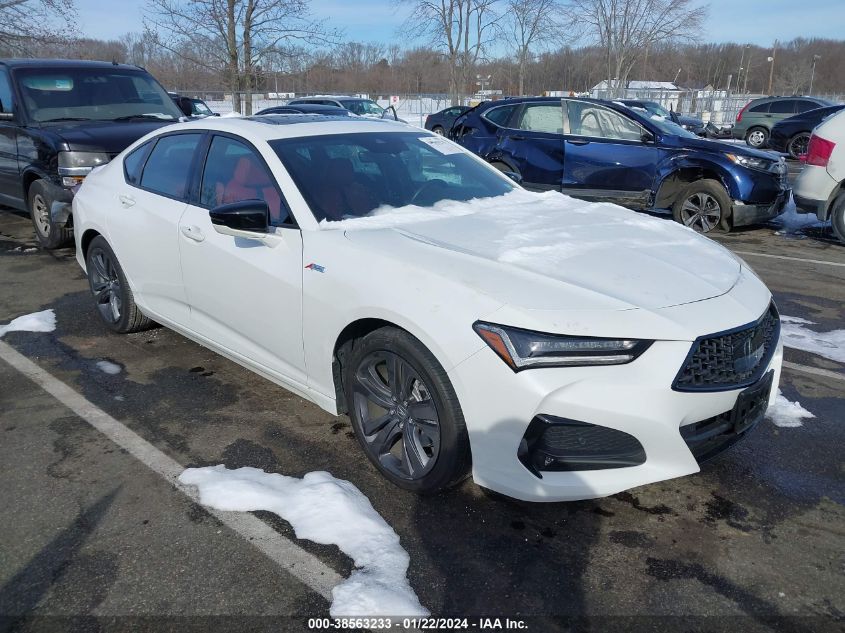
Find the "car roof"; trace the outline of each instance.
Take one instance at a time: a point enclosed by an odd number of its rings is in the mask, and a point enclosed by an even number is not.
[[[315,96],[298,97],[290,101],[294,104],[299,101],[321,100],[328,99],[355,101],[372,101],[371,99],[362,97],[355,97],[343,95],[313,95]]]
[[[9,58],[5,59],[0,59],[0,64],[10,68],[114,68],[118,68],[128,70],[144,70],[143,68],[133,65],[112,62],[85,60],[49,59],[30,59]]]
[[[347,113],[345,109],[338,106],[326,104],[306,103],[290,103],[292,104],[271,106],[262,110],[261,112],[267,112],[278,109],[284,109],[288,108],[293,109],[302,109],[303,111],[324,112],[340,112]]]
[[[154,133],[199,130],[227,132],[240,136],[255,143],[287,138],[318,136],[333,134],[378,132],[383,133],[409,132],[424,135],[433,135],[426,130],[395,121],[370,119],[365,117],[331,116],[312,114],[292,114],[288,115],[258,115],[250,117],[209,117],[201,120],[178,123],[161,128]]]

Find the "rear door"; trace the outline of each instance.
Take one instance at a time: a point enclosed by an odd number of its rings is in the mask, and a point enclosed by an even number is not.
[[[646,140],[652,135],[634,120],[612,109],[593,102],[570,100],[563,100],[566,106],[567,130],[565,137],[563,179],[562,191],[573,196],[590,200],[606,200],[634,208],[646,208],[649,204],[659,156],[659,150],[653,140]]]
[[[510,127],[499,129],[495,155],[489,156],[491,161],[498,159],[515,168],[522,176],[522,184],[527,188],[537,190],[560,190],[564,171],[564,121],[562,105],[560,101],[524,103],[518,111]]]

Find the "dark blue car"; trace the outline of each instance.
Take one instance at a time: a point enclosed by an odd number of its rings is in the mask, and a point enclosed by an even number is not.
[[[581,98],[516,98],[483,103],[457,118],[451,133],[453,139],[503,171],[513,173],[528,189],[556,190],[581,199],[612,202],[638,210],[670,208],[676,220],[700,232],[758,223],[779,216],[789,198],[786,164],[779,157],[740,146],[702,139],[662,117],[646,116],[619,103]]]

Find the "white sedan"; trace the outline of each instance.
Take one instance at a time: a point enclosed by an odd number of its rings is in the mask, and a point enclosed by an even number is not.
[[[93,298],[104,323],[115,332],[132,332],[160,322],[335,414],[348,413],[363,452],[387,479],[406,489],[429,494],[457,483],[470,473],[479,485],[522,500],[551,501],[599,497],[644,484],[697,472],[700,462],[733,444],[760,421],[778,383],[782,357],[779,318],[769,290],[743,262],[714,242],[674,223],[639,215],[613,205],[581,202],[554,192],[532,193],[447,139],[402,124],[304,116],[191,121],[157,130],[87,177],[73,204],[78,261],[87,273]]]

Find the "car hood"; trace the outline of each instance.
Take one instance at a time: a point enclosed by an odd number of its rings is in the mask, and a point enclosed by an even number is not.
[[[59,136],[68,146],[68,150],[87,151],[99,151],[115,154],[120,152],[146,134],[166,125],[172,125],[173,121],[142,121],[115,122],[111,121],[95,122],[73,122],[45,125],[44,128]]]
[[[728,292],[740,277],[741,263],[723,247],[670,220],[654,218],[605,203],[588,203],[554,192],[539,194],[518,190],[503,196],[464,203],[441,203],[430,210],[413,207],[385,211],[369,217],[332,223],[346,229],[348,238],[366,249],[374,249],[463,282],[506,303],[528,309],[556,310],[662,308],[708,299]]]
[[[773,157],[771,153],[750,148],[746,146],[735,143],[728,144],[717,140],[711,140],[698,137],[693,138],[677,136],[673,136],[676,145],[689,149],[695,149],[724,154],[725,153],[762,158],[769,160],[777,160],[777,156]]]

